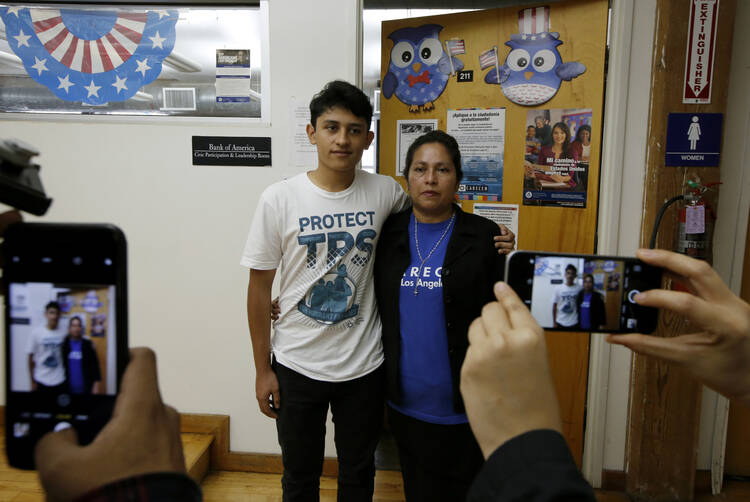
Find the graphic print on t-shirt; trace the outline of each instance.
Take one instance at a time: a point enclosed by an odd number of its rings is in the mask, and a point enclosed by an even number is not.
[[[377,234],[371,227],[356,231],[356,227],[373,226],[374,211],[357,211],[299,218],[299,228],[300,234],[310,231],[333,229],[338,231],[312,233],[298,236],[298,243],[307,248],[306,271],[318,278],[297,305],[299,312],[321,324],[336,324],[348,319],[347,326],[353,326],[353,318],[359,313],[358,290],[357,286],[374,249],[373,242]],[[341,227],[352,228],[352,231],[342,231]],[[324,254],[325,260],[319,259],[319,255]]]
[[[51,341],[43,341],[42,345],[45,356],[41,363],[42,366],[49,368],[58,368],[61,364],[59,360],[60,354],[60,347],[61,343],[55,339]]]

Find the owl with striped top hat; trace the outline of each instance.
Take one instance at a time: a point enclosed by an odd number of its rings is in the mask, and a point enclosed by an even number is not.
[[[480,54],[480,65],[483,69],[491,67],[484,80],[489,84],[500,84],[505,96],[511,101],[519,105],[532,106],[547,102],[556,94],[563,80],[568,81],[581,75],[587,70],[581,62],[563,62],[557,47],[563,43],[559,38],[559,33],[550,31],[549,6],[525,9],[519,12],[519,33],[511,35],[511,39],[504,43],[511,49],[502,65],[498,64],[497,47]]]

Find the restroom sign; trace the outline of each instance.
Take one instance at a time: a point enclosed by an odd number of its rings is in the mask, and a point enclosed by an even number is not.
[[[720,162],[720,155],[722,136],[723,114],[719,113],[669,113],[667,123],[666,149],[665,156],[665,166],[682,167],[718,167]]]
[[[715,45],[718,17],[719,0],[691,0],[686,56],[685,82],[684,86],[683,103],[696,104],[710,104]]]

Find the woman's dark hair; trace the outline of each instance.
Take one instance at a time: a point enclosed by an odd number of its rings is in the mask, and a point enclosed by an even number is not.
[[[83,327],[83,322],[80,316],[76,315],[71,317],[68,323],[69,328],[70,326],[74,320],[77,320],[82,329]]]
[[[357,87],[347,82],[340,80],[328,82],[323,89],[317,94],[312,99],[309,106],[311,117],[311,124],[315,129],[317,120],[321,115],[330,109],[336,107],[341,107],[349,111],[355,116],[364,120],[369,130],[370,125],[373,113],[373,108],[368,97]]]
[[[591,127],[588,125],[580,125],[576,133],[575,141],[582,143],[581,137],[581,132],[585,130],[589,132],[589,139],[591,139]]]
[[[451,159],[455,169],[457,182],[461,181],[463,175],[461,165],[461,156],[458,144],[454,137],[440,130],[433,130],[419,137],[412,143],[407,152],[406,159],[406,163],[404,169],[404,177],[408,179],[409,172],[413,159],[415,153],[418,148],[426,144],[433,143],[438,143],[444,146]]]
[[[592,274],[588,273],[585,273],[583,277],[584,280],[588,278],[590,278],[593,284],[594,281],[594,278]]]
[[[556,122],[552,128],[552,134],[554,135],[555,128],[559,128],[565,133],[566,137],[565,141],[563,142],[562,149],[562,156],[569,157],[569,148],[571,141],[571,135],[569,127],[563,122]]]

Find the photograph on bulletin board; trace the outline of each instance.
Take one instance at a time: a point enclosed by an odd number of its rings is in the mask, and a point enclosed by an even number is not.
[[[592,110],[584,108],[577,109],[560,109],[528,110],[524,129],[525,143],[523,191],[523,205],[561,206],[586,208],[592,133],[591,132]]]

